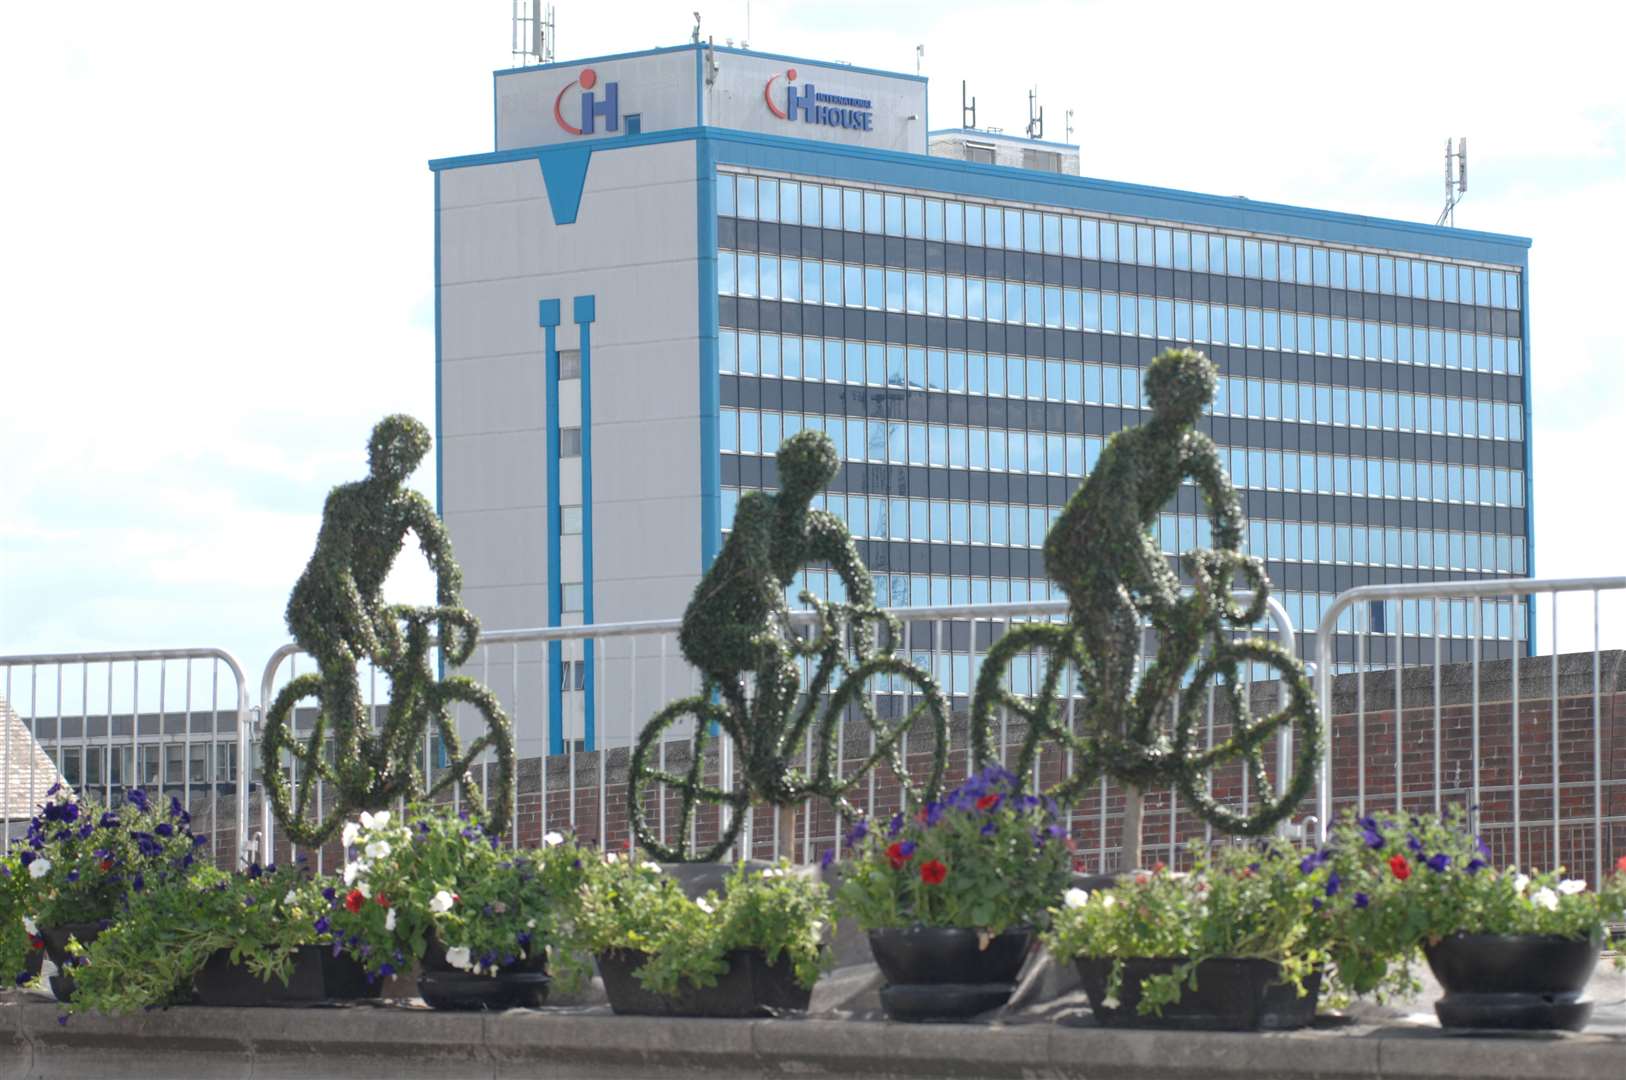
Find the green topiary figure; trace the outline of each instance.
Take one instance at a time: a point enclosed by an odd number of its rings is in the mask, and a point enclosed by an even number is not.
[[[404,485],[432,444],[427,428],[409,415],[392,415],[377,423],[369,441],[369,477],[334,488],[327,498],[315,550],[291,594],[285,618],[296,641],[316,662],[320,673],[291,679],[268,712],[260,751],[268,793],[277,818],[294,842],[315,846],[330,837],[348,815],[424,795],[423,742],[432,722],[452,762],[446,776],[427,793],[434,794],[456,781],[474,803],[482,801],[468,769],[487,747],[496,748],[500,791],[490,815],[497,832],[505,827],[512,798],[513,748],[508,722],[493,694],[464,676],[437,680],[430,662],[429,625],[437,623],[444,659],[454,667],[468,658],[477,642],[478,622],[460,603],[461,576],[444,527],[426,497]],[[437,607],[385,606],[383,585],[408,531],[414,533],[437,579]],[[390,674],[391,700],[382,730],[371,730],[360,690],[357,664],[365,658]],[[463,753],[450,708],[465,702],[485,716],[488,730]],[[303,745],[291,728],[294,705],[311,695],[319,699],[318,715]],[[325,815],[315,822],[305,819],[317,783],[330,784]],[[297,787],[292,794],[280,763],[285,750],[297,765]],[[331,730],[331,760],[321,752]]]
[[[921,716],[930,716],[936,737],[936,758],[923,790],[930,797],[939,788],[946,749],[946,708],[930,676],[877,644],[875,624],[883,624],[889,640],[898,640],[902,630],[873,605],[873,584],[842,521],[810,504],[840,469],[835,446],[824,433],[808,430],[788,438],[777,452],[780,494],[749,492],[740,500],[728,540],[697,587],[683,617],[678,640],[687,660],[704,675],[703,694],[672,703],[645,727],[632,758],[630,800],[634,835],[655,857],[679,862],[695,856],[684,839],[673,847],[651,831],[643,809],[643,793],[658,782],[679,790],[683,800],[678,836],[686,838],[698,803],[729,807],[732,816],[722,836],[697,859],[714,859],[732,844],[753,801],[785,808],[815,795],[831,799],[844,812],[851,811],[843,796],[877,762],[886,758],[909,791],[914,791],[897,750],[902,736]],[[801,598],[817,611],[818,631],[806,640],[791,627],[785,593],[803,567],[826,561],[844,584],[846,603],[825,604],[805,592]],[[849,706],[861,713],[877,737],[873,752],[852,776],[842,777],[835,757],[837,729]],[[703,784],[701,776],[709,724],[718,725],[738,751],[738,784],[731,792]],[[688,773],[680,776],[651,768],[647,757],[670,727],[686,720],[695,725]],[[865,684],[889,677],[909,682],[920,701],[891,720],[878,720]],[[791,766],[816,720],[818,752],[812,777]],[[803,658],[813,661],[809,686],[801,687],[800,669]],[[832,681],[843,668],[846,674],[832,690]]]
[[[1138,857],[1139,791],[1155,785],[1177,785],[1203,819],[1229,832],[1262,833],[1290,814],[1313,780],[1319,724],[1302,667],[1280,646],[1261,639],[1233,641],[1229,628],[1250,626],[1265,614],[1269,585],[1259,559],[1242,554],[1243,524],[1239,501],[1212,441],[1195,427],[1215,388],[1216,371],[1205,357],[1190,350],[1169,350],[1152,362],[1144,379],[1152,413],[1147,423],[1112,436],[1094,470],[1071,498],[1045,541],[1046,569],[1070,599],[1069,625],[1032,624],[1013,629],[992,648],[979,677],[973,710],[979,760],[993,756],[991,714],[1001,704],[1028,718],[1029,729],[1017,775],[1027,776],[1041,740],[1052,738],[1075,751],[1075,769],[1052,793],[1070,797],[1105,772],[1132,788],[1125,828],[1131,851]],[[1189,478],[1208,505],[1215,547],[1186,554],[1185,562],[1194,586],[1185,594],[1152,534],[1159,515]],[[1297,769],[1285,795],[1273,798],[1257,751],[1269,735],[1292,722],[1300,726]],[[1215,765],[1239,757],[1247,762],[1255,809],[1243,816],[1212,800],[1202,779]],[[1233,723],[1232,737],[1210,751],[1194,754],[1193,740],[1210,681],[1216,674],[1225,685]],[[1276,669],[1289,694],[1289,707],[1257,721],[1252,719],[1241,670],[1254,661]],[[1012,696],[1001,684],[1011,659],[1034,648],[1051,654],[1045,680],[1031,703]],[[1061,721],[1058,685],[1069,664],[1078,672],[1083,688],[1082,736]],[[1157,657],[1137,679],[1143,619],[1158,633]],[[1230,594],[1238,579],[1255,594],[1245,609]],[[1161,730],[1172,705],[1177,707],[1172,737]],[[1181,691],[1195,664],[1195,679]]]

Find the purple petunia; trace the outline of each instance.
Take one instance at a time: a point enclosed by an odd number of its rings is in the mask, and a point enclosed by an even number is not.
[[[154,832],[161,837],[168,838],[172,836],[174,832],[173,826],[166,822],[161,822],[155,826]]]
[[[132,788],[125,793],[124,797],[126,802],[135,807],[138,811],[145,812],[149,810],[150,806],[149,798],[141,788]]]
[[[1465,870],[1468,874],[1475,874],[1488,865],[1483,859],[1478,858],[1474,858],[1466,865]]]
[[[895,813],[889,821],[887,833],[888,838],[895,837],[903,827],[904,819],[902,813]]]
[[[1437,853],[1426,860],[1425,865],[1431,870],[1435,872],[1444,872],[1449,866],[1451,861],[1449,855],[1442,853]]]
[[[991,820],[984,823],[979,830],[980,834],[984,836],[993,836],[997,831],[997,826],[995,822]]]
[[[833,863],[836,850],[832,849],[826,849],[822,854],[820,860],[821,869],[828,869]]]
[[[913,855],[917,848],[916,842],[911,840],[904,840],[898,845],[899,853],[902,857],[907,858]]]
[[[1335,870],[1329,876],[1325,886],[1325,893],[1328,898],[1335,896],[1340,890],[1342,882],[1339,874]]]
[[[314,931],[319,934],[327,934],[331,929],[331,924],[325,915],[317,918],[313,924]]]
[[[1369,896],[1363,892],[1355,892],[1353,899],[1354,907],[1358,909],[1365,909],[1369,903]]]
[[[858,818],[847,834],[846,839],[847,846],[854,846],[863,840],[868,835],[868,824],[866,818]]]
[[[1302,874],[1309,874],[1328,862],[1332,858],[1329,850],[1324,849],[1305,856],[1300,863],[1300,869]]]

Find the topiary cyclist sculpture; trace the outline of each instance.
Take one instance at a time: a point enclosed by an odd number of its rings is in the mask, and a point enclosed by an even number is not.
[[[1069,624],[1035,623],[1014,627],[989,650],[972,699],[975,754],[980,764],[994,757],[993,714],[1001,706],[1027,720],[1027,732],[1015,773],[1028,779],[1040,745],[1048,739],[1074,752],[1075,768],[1048,792],[1065,801],[1105,774],[1140,792],[1152,786],[1175,785],[1202,819],[1229,833],[1260,834],[1290,814],[1312,782],[1318,751],[1318,719],[1303,668],[1282,646],[1262,639],[1233,640],[1232,628],[1251,626],[1265,613],[1269,585],[1259,559],[1241,553],[1243,522],[1239,502],[1212,441],[1195,426],[1215,390],[1216,370],[1204,356],[1190,350],[1168,350],[1153,360],[1144,379],[1152,413],[1147,423],[1112,436],[1094,469],[1068,502],[1045,542],[1046,569],[1070,599]],[[1185,594],[1150,531],[1185,479],[1192,480],[1208,506],[1215,547],[1188,553],[1184,561],[1194,586]],[[1260,756],[1266,739],[1289,724],[1298,726],[1295,772],[1281,795],[1272,795]],[[1212,798],[1203,779],[1217,766],[1242,759],[1256,800],[1250,813],[1239,813]],[[1287,706],[1262,718],[1252,717],[1243,670],[1253,662],[1275,670],[1287,692]],[[1196,735],[1210,683],[1217,677],[1225,689],[1232,732],[1222,743],[1200,750]],[[1043,679],[1032,699],[1016,696],[1003,683],[1012,660],[1032,650],[1048,656]],[[1058,688],[1069,667],[1078,673],[1083,724],[1074,709],[1064,722]],[[1156,658],[1137,679],[1143,619],[1159,637]],[[1231,597],[1238,575],[1254,595],[1245,608]],[[1138,856],[1138,819],[1130,849]],[[1163,728],[1173,705],[1172,732]]]
[[[506,830],[513,793],[513,746],[509,723],[493,693],[465,676],[437,679],[430,658],[430,626],[437,623],[444,661],[455,667],[471,656],[478,634],[478,620],[460,604],[461,574],[442,524],[426,498],[403,485],[432,444],[427,428],[409,415],[391,415],[376,424],[369,442],[369,477],[334,488],[327,498],[315,550],[290,596],[285,619],[296,641],[316,662],[320,672],[291,679],[267,712],[261,746],[263,772],[274,813],[292,841],[309,847],[325,842],[352,813],[381,809],[397,798],[417,799],[459,784],[465,799],[478,806],[483,802],[470,767],[488,747],[497,757],[497,793],[486,813],[494,833]],[[407,532],[414,532],[438,582],[436,607],[385,606],[381,590]],[[388,672],[392,698],[379,731],[370,726],[360,690],[358,664],[364,658]],[[426,791],[422,764],[424,740],[432,724],[451,762],[444,776]],[[485,717],[486,730],[463,751],[451,707],[461,702]],[[302,741],[292,723],[296,703],[313,696],[319,705],[310,732]],[[309,818],[319,783],[327,785],[326,807],[319,817]],[[297,763],[293,790],[281,767],[284,751]],[[332,754],[323,753],[331,735]]]
[[[926,673],[878,642],[877,628],[892,642],[901,640],[901,627],[873,605],[873,585],[843,523],[832,514],[810,508],[812,500],[835,476],[840,464],[833,443],[824,433],[808,430],[792,436],[777,451],[780,493],[750,492],[741,497],[727,542],[696,588],[682,620],[679,642],[686,659],[703,675],[702,693],[670,703],[644,727],[631,761],[629,798],[634,836],[655,857],[671,861],[710,861],[732,845],[754,801],[787,808],[814,795],[830,799],[845,816],[853,812],[844,795],[876,764],[887,759],[909,797],[934,799],[940,787],[947,744],[947,713],[936,685]],[[847,601],[826,604],[805,591],[800,598],[815,611],[815,633],[805,639],[791,625],[785,593],[805,566],[825,560],[841,580]],[[873,749],[852,774],[843,776],[837,756],[837,734],[847,710],[856,709],[874,735]],[[902,738],[921,718],[931,721],[935,756],[923,785],[911,782],[899,750]],[[704,783],[705,748],[713,724],[731,740],[737,752],[736,782],[730,790]],[[677,844],[668,844],[647,819],[644,795],[663,784],[682,798]],[[655,767],[648,759],[672,726],[692,722],[691,755],[683,775]],[[714,844],[697,853],[688,841],[696,809],[703,804],[729,808],[731,817]],[[907,684],[917,701],[891,718],[879,719],[867,689],[872,680]],[[792,766],[811,730],[816,744],[809,772]],[[812,665],[807,687],[800,685],[803,659]]]

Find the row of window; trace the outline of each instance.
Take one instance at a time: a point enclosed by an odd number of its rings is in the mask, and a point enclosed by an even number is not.
[[[983,395],[1001,398],[1145,409],[1144,368],[993,355],[858,342],[726,331],[720,332],[719,369],[722,373]],[[1499,440],[1523,440],[1522,407],[1518,404],[1469,398],[1239,377],[1220,378],[1209,411],[1211,415]]]
[[[723,173],[718,176],[718,216],[971,245],[1284,282],[1509,309],[1521,307],[1519,272],[1247,238],[930,198]]]
[[[1474,532],[1254,519],[1247,522],[1244,549],[1272,561],[1495,573],[1524,573],[1525,541],[1523,537]],[[965,544],[975,546],[1041,548],[1061,508],[1006,503],[856,495],[825,494],[816,503],[844,520],[851,536],[861,539]],[[1161,550],[1170,555],[1212,546],[1211,526],[1207,516],[1168,513],[1160,515],[1155,531]],[[730,528],[740,492],[725,488],[722,498],[723,529]]]
[[[722,453],[773,455],[783,440],[805,429],[821,430],[830,436],[841,456],[849,461],[1082,478],[1094,468],[1104,445],[1104,437],[850,418],[725,407],[719,411],[719,442]],[[1261,490],[1430,501],[1472,505],[1521,507],[1525,504],[1524,470],[1332,454],[1220,447],[1235,487]]]
[[[141,744],[138,765],[131,746],[42,746],[57,766],[66,784],[75,788],[121,787],[127,785],[178,786],[233,782],[237,777],[237,748],[236,743],[199,741],[187,746],[183,741]]]
[[[1233,306],[858,265],[723,251],[719,255],[719,295],[778,300],[897,313],[925,315],[1148,338],[1512,374],[1523,372],[1520,338]]]

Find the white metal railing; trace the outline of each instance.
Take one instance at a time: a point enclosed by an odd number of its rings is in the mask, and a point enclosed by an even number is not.
[[[1562,811],[1565,783],[1561,780],[1558,596],[1584,592],[1592,595],[1591,688],[1591,841],[1594,881],[1602,879],[1605,862],[1604,825],[1626,824],[1626,816],[1604,813],[1604,788],[1626,784],[1626,777],[1604,778],[1599,602],[1603,592],[1626,590],[1626,576],[1565,579],[1535,578],[1362,586],[1342,593],[1323,613],[1316,635],[1316,695],[1325,715],[1327,735],[1317,795],[1317,824],[1323,841],[1334,815],[1333,681],[1339,621],[1346,611],[1354,612],[1354,672],[1356,699],[1354,726],[1356,790],[1347,798],[1364,814],[1368,801],[1366,677],[1372,666],[1365,661],[1367,643],[1375,637],[1391,642],[1392,661],[1383,668],[1392,674],[1393,799],[1396,810],[1405,808],[1407,793],[1403,736],[1408,712],[1404,689],[1404,671],[1432,668],[1432,706],[1424,706],[1432,732],[1432,780],[1423,805],[1439,813],[1447,796],[1442,774],[1442,730],[1446,719],[1441,694],[1442,645],[1440,603],[1467,601],[1471,627],[1470,746],[1469,788],[1462,793],[1480,833],[1510,829],[1512,862],[1523,866],[1525,828],[1522,807],[1521,665],[1533,662],[1519,654],[1525,643],[1517,631],[1512,636],[1509,679],[1510,819],[1503,823],[1482,813],[1482,693],[1481,667],[1486,625],[1482,605],[1505,599],[1528,603],[1543,595],[1552,598],[1552,641],[1548,700],[1551,814],[1549,862],[1558,862],[1565,820]],[[1393,601],[1398,605],[1429,604],[1431,634],[1421,635],[1402,616],[1377,631],[1361,624],[1371,603]],[[1428,648],[1429,664],[1405,664],[1405,640],[1418,641],[1418,651]]]
[[[462,668],[504,698],[522,749],[556,725],[564,727],[565,810],[554,819],[549,801],[549,770],[545,749],[540,756],[539,798],[541,814],[537,836],[555,827],[581,828],[580,796],[586,796],[601,844],[609,835],[608,749],[633,746],[646,721],[671,700],[698,691],[699,676],[687,666],[675,644],[682,620],[666,619],[578,626],[484,631],[475,654]],[[948,699],[969,698],[980,661],[974,625],[1066,617],[1065,599],[968,605],[943,605],[887,609],[904,625],[905,641],[896,649],[933,673]],[[575,687],[561,695],[565,716],[552,716],[545,695],[548,677],[548,645],[561,645],[560,664],[568,682],[591,650],[600,674],[590,725],[585,694]],[[304,654],[292,643],[280,647],[266,664],[261,681],[261,709],[268,708],[283,677]],[[596,791],[578,782],[576,733],[595,732]],[[1285,608],[1273,597],[1267,601],[1266,622],[1275,639],[1291,652],[1297,636]],[[1103,866],[1107,858],[1107,787],[1103,782],[1094,817],[1097,861]],[[1274,781],[1279,789],[1286,786],[1292,758],[1292,736],[1278,738]],[[733,749],[725,738],[719,749],[719,782],[725,790],[733,784]],[[1167,844],[1171,860],[1180,843],[1179,821],[1172,790],[1169,795]],[[812,858],[814,812],[807,806],[802,815],[801,855]],[[275,824],[263,803],[261,826],[268,852],[275,852]],[[381,708],[377,671],[365,675],[370,712]],[[968,623],[963,650],[944,638],[952,623]],[[876,804],[877,785],[873,772],[860,803],[868,810]],[[749,852],[757,839],[748,820],[739,843]],[[810,625],[815,616],[811,611],[792,612],[792,625]],[[666,832],[666,799],[657,800],[657,828]],[[771,822],[773,850],[782,850],[778,816]],[[519,793],[516,785],[512,842],[518,844]],[[998,741],[1003,751],[1014,748],[1004,723]],[[625,669],[626,679],[604,679],[602,671]],[[845,725],[838,729],[838,758],[844,759]],[[540,714],[526,705],[527,694],[542,703]],[[536,665],[535,678],[523,679],[522,668]],[[666,743],[658,748],[660,766],[665,767]],[[924,647],[917,641],[921,625],[927,627]],[[1252,593],[1238,593],[1239,602],[1251,601]],[[967,739],[965,761],[970,767],[971,747]],[[1207,738],[1214,737],[1212,708]],[[888,691],[876,687],[872,701]],[[318,785],[316,811],[322,812]],[[624,715],[625,726],[611,721]],[[826,830],[817,839],[833,838]]]
[[[14,805],[12,786],[14,741],[9,731],[0,743],[0,799],[7,837],[14,820],[28,821],[32,805],[43,793],[36,784],[40,748],[76,789],[100,790],[103,801],[111,802],[115,792],[151,785],[180,797],[195,814],[194,789],[207,787],[210,856],[218,858],[222,788],[230,788],[234,804],[234,862],[241,867],[252,858],[253,840],[248,831],[252,771],[250,699],[242,667],[231,653],[216,647],[0,656],[0,694],[29,739],[21,747],[29,756],[28,793],[22,809]],[[202,777],[196,776],[194,750],[204,750]],[[179,776],[171,775],[172,751],[180,750]],[[199,662],[209,662],[208,678],[194,679]],[[207,732],[195,733],[195,721],[207,717]],[[182,666],[178,687],[171,681],[171,668]],[[92,679],[92,670],[105,668],[105,678]],[[78,738],[65,735],[67,726],[77,726]],[[121,665],[128,665],[128,681],[118,675]],[[221,732],[222,716],[230,719],[230,730]],[[91,738],[95,726],[103,728],[100,739]],[[127,737],[115,732],[128,721]],[[178,721],[180,738],[170,737]],[[144,668],[150,675],[143,691]]]

